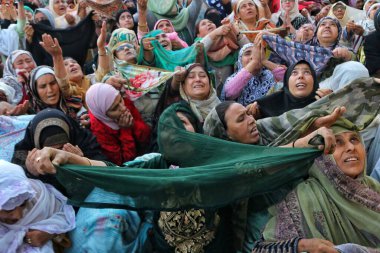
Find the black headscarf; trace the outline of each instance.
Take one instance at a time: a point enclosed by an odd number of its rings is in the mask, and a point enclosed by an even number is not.
[[[31,52],[38,66],[43,65],[53,66],[52,58],[42,47],[39,43],[42,39],[42,35],[45,33],[50,34],[52,37],[57,38],[62,49],[63,55],[64,57],[69,56],[77,61],[80,66],[83,66],[85,62],[87,54],[87,50],[89,49],[94,36],[96,36],[95,29],[95,25],[91,18],[92,14],[90,14],[83,20],[75,26],[64,29],[56,29],[46,25],[42,24],[32,24],[34,31],[32,43],[27,45],[27,50]]]
[[[315,96],[318,89],[319,85],[317,81],[316,72],[308,62],[304,60],[302,60],[290,66],[285,73],[284,80],[284,86],[282,90],[271,95],[261,98],[257,100],[262,118],[278,116],[285,112],[289,111],[289,110],[302,108],[311,103],[316,101]],[[301,64],[307,64],[310,68],[314,81],[312,93],[306,97],[302,98],[298,98],[292,95],[289,89],[289,79],[295,66]]]
[[[365,37],[364,46],[364,50],[366,58],[366,62],[365,65],[368,70],[370,75],[371,75],[375,74],[379,69],[380,71],[380,53],[379,49],[380,41],[380,8],[376,13],[374,19],[375,26],[377,30],[370,34]]]
[[[75,120],[68,116],[60,110],[47,108],[36,114],[36,115],[28,125],[23,139],[15,145],[15,151],[11,162],[23,166],[24,166],[28,152],[35,148],[41,149],[45,146],[42,145],[49,143],[50,145],[59,144],[67,140],[74,146],[78,145],[78,146],[82,151],[85,157],[96,160],[106,160],[106,158],[101,152],[100,145],[97,143],[96,138],[89,130],[82,128],[79,125]],[[38,178],[47,183],[50,183],[58,189],[64,192],[63,188],[53,176],[42,176]],[[29,178],[33,176],[26,171]]]

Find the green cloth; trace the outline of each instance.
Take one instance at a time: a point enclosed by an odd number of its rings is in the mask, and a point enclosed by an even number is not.
[[[239,52],[239,50],[237,50],[232,53],[228,54],[223,60],[219,61],[215,61],[208,59],[208,57],[207,56],[208,61],[212,66],[217,67],[222,67],[231,65],[235,65],[236,61],[237,63]],[[202,40],[203,39],[198,37],[196,38],[195,38],[194,42],[197,42]]]
[[[277,146],[290,143],[299,138],[317,117],[324,116],[331,112],[336,108],[340,106],[345,106],[347,110],[343,116],[355,125],[361,130],[368,126],[372,121],[374,116],[378,115],[380,111],[380,84],[375,82],[373,78],[360,78],[353,81],[345,87],[303,108],[289,111],[277,117],[261,119],[257,121],[257,127],[260,133],[261,141],[264,145]]]
[[[58,180],[70,190],[75,193],[75,204],[84,205],[85,193],[81,189],[89,185],[96,186],[105,190],[127,196],[123,207],[134,209],[169,210],[177,210],[185,208],[214,208],[224,206],[235,201],[256,195],[273,191],[307,176],[308,171],[315,157],[319,156],[320,151],[312,149],[281,148],[240,144],[186,131],[181,124],[180,120],[175,115],[176,110],[175,106],[171,106],[161,115],[158,128],[158,142],[160,150],[164,158],[168,163],[180,166],[179,170],[168,170],[155,161],[147,161],[142,167],[147,169],[139,169],[128,166],[123,168],[115,167],[92,167],[69,165],[58,168],[57,173]],[[268,128],[259,130],[261,135],[274,137],[266,140],[273,145],[295,139],[305,127],[302,123],[303,116],[305,124],[309,124],[310,119],[322,113],[319,108],[326,108],[331,111],[337,105],[347,105],[347,111],[345,116],[361,129],[371,123],[374,118],[378,115],[380,103],[380,86],[371,79],[361,79],[338,92],[329,96],[296,113],[297,119],[291,118],[292,111],[285,117],[275,117],[260,126]],[[114,207],[118,205],[103,205],[99,203],[92,203],[96,206],[103,206]],[[291,128],[294,123],[295,131],[286,129],[287,124]],[[282,141],[284,131],[287,139]],[[353,93],[345,93],[348,88]]]
[[[202,58],[206,60],[205,66],[208,66],[207,57],[202,43],[195,43],[189,47],[174,51],[164,49],[161,45],[156,39],[151,41],[153,48],[153,52],[155,59],[155,67],[164,69],[174,71],[175,67],[180,66],[185,66],[188,64],[197,62],[197,58]],[[155,30],[145,35],[142,39],[149,38],[153,38],[159,34],[164,33],[160,30]],[[145,50],[141,49],[138,56],[138,64],[144,64],[148,65],[149,63],[145,62],[144,57],[144,51]]]
[[[345,175],[337,166],[332,156],[322,156],[316,160],[309,173],[310,177],[304,182],[299,184],[284,200],[274,207],[270,208],[270,213],[274,216],[268,223],[264,231],[263,236],[266,241],[285,240],[297,237],[310,238],[319,238],[328,240],[335,244],[354,243],[368,247],[380,248],[380,236],[379,232],[380,222],[380,184],[370,177],[363,175],[357,179],[353,179]]]
[[[188,8],[182,8],[179,12],[176,0],[155,0],[153,1],[148,1],[148,9],[152,11],[154,15],[158,20],[161,19],[169,19],[173,25],[174,28],[176,32],[183,30],[186,26],[189,20],[189,13]]]

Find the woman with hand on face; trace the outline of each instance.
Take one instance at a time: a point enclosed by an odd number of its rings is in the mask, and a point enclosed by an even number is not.
[[[107,156],[108,160],[118,165],[134,159],[138,154],[142,154],[148,145],[150,137],[150,128],[142,119],[138,111],[130,100],[121,96],[119,91],[109,84],[97,83],[90,87],[86,94],[86,99],[90,117],[91,124],[90,128],[101,147],[103,153]]]
[[[55,28],[62,29],[64,29],[68,27],[76,25],[80,20],[81,19],[78,14],[68,13],[68,8],[67,1],[65,0],[49,0],[49,9],[52,13],[55,19]]]
[[[60,245],[65,247],[69,247],[71,243],[64,239],[64,233],[74,229],[75,225],[75,213],[72,207],[66,204],[67,198],[50,185],[44,184],[39,180],[29,179],[25,176],[23,169],[19,166],[0,159],[0,183],[1,187],[0,192],[0,252],[54,252],[55,246]],[[65,246],[62,242],[66,242]]]
[[[246,31],[251,31],[269,29],[275,28],[276,26],[268,20],[267,20],[263,14],[259,12],[259,8],[253,0],[238,0],[234,6],[233,11],[235,18],[235,22],[236,28],[239,32]],[[255,40],[256,34],[246,34],[246,36],[252,43]]]
[[[264,52],[261,45],[261,39],[258,35],[255,40],[255,44],[251,43],[247,44],[240,50],[238,60],[238,66],[237,71],[227,79],[224,85],[221,96],[221,100],[234,100],[246,106],[260,98],[267,95],[271,88],[275,86],[275,81],[272,72],[264,68],[263,65],[266,61]]]
[[[37,66],[30,52],[22,50],[16,50],[11,53],[8,57],[5,63],[4,71],[3,76],[3,80],[6,84],[10,86],[15,90],[15,94],[13,100],[8,104],[15,106],[21,106],[20,110],[10,113],[12,115],[21,115],[26,113],[28,109],[29,105],[29,97],[27,93],[27,84],[29,80],[31,71],[37,67]]]
[[[280,10],[276,13],[273,13],[271,17],[271,22],[273,22],[278,27],[284,25],[290,29],[290,33],[295,34],[296,30],[297,30],[304,24],[308,23],[308,20],[299,12],[298,7],[298,0],[282,0],[281,2],[281,6]]]

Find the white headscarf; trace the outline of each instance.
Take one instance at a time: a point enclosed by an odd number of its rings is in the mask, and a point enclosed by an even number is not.
[[[59,234],[67,232],[75,228],[75,213],[72,207],[66,204],[67,198],[50,185],[44,184],[38,180],[28,179],[25,175],[23,169],[19,166],[0,159],[0,209],[7,210],[12,210],[27,201],[22,218],[14,224],[0,223],[0,252],[4,253],[27,252],[54,253],[51,240],[41,247],[34,247],[24,242],[25,233],[31,230],[38,230],[46,232],[50,234]]]
[[[285,11],[282,6],[282,1],[280,4],[280,10],[277,12],[272,14],[271,18],[271,22],[277,25],[277,23],[278,23],[280,16],[283,21],[285,20]],[[295,2],[294,7],[290,10],[289,14],[291,22],[296,18],[299,17],[303,17],[300,13],[298,7],[298,0],[295,0]]]
[[[349,20],[354,20],[355,23],[357,23],[361,20],[365,19],[365,12],[362,10],[361,10],[351,7],[340,1],[331,6],[330,10],[327,15],[328,16],[336,18],[338,20],[342,27],[343,28],[346,26],[347,22],[351,21]],[[340,4],[346,6],[345,14],[344,15],[342,19],[339,19],[334,15],[333,10],[334,6],[338,5],[336,4]]]

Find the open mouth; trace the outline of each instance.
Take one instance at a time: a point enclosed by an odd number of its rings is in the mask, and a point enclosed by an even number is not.
[[[202,84],[197,84],[192,87],[195,89],[200,89],[204,88],[204,85]]]
[[[306,88],[306,84],[302,83],[297,83],[296,86],[297,89],[305,89]]]
[[[257,136],[258,135],[259,135],[258,131],[256,127],[253,127],[250,132],[250,135],[253,137]]]
[[[167,41],[163,41],[161,44],[163,48],[164,47],[166,50],[168,48],[169,44]]]
[[[69,69],[69,71],[72,75],[72,73],[76,73],[80,70],[76,67],[73,67]]]
[[[353,157],[349,157],[345,159],[344,160],[345,163],[354,162],[358,162],[359,161],[358,157],[352,156]]]

